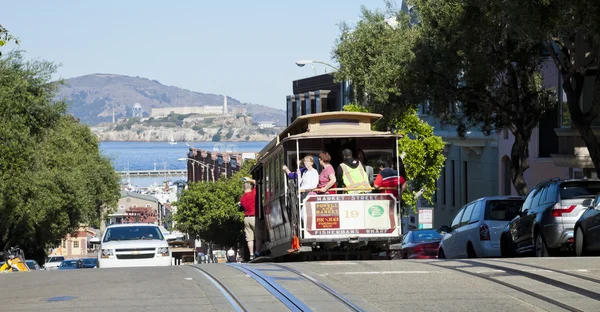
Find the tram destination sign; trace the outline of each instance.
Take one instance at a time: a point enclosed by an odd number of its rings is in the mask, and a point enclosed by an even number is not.
[[[306,225],[306,230],[310,235],[319,236],[329,236],[352,235],[362,234],[366,236],[375,236],[385,234],[390,234],[396,232],[396,211],[395,206],[396,202],[394,198],[391,194],[345,194],[343,195],[311,195],[306,198],[305,203],[305,207],[307,219]]]

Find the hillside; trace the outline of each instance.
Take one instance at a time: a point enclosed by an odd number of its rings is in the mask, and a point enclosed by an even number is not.
[[[145,118],[149,115],[151,108],[194,106],[218,106],[223,105],[223,95],[207,94],[164,85],[157,81],[144,78],[110,74],[93,74],[67,79],[64,86],[59,90],[58,99],[64,99],[69,105],[69,112],[86,124],[95,125],[99,123],[112,121],[113,108],[117,119],[132,116],[133,107],[134,103],[141,103]],[[277,125],[285,125],[285,111],[272,108],[262,105],[243,103],[228,95],[228,109],[244,108],[254,121],[272,121]]]

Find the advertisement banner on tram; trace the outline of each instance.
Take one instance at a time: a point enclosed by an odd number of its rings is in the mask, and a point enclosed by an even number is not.
[[[310,195],[305,201],[306,221],[305,238],[311,237],[316,238],[358,236],[364,237],[375,236],[398,236],[396,205],[396,199],[390,194],[341,194],[339,195]]]

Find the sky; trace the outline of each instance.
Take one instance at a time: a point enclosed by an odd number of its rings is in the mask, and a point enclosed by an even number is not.
[[[361,4],[370,9],[385,9],[384,0],[313,0],[291,1],[280,0],[232,1],[194,1],[134,0],[74,1],[21,0],[4,2],[0,11],[0,23],[21,41],[19,48],[26,51],[25,56],[32,59],[43,59],[59,63],[57,78],[68,78],[97,73],[106,73],[145,77],[165,84],[203,93],[225,94],[244,102],[285,109],[285,97],[292,94],[292,81],[315,75],[311,66],[297,67],[294,62],[301,59],[317,60],[332,63],[331,52],[340,33],[338,24],[343,21],[353,26],[359,21]],[[315,65],[318,74],[325,73],[324,65]],[[3,50],[17,47],[13,45]]]

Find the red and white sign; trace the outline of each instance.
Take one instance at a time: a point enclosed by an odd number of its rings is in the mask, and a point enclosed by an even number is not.
[[[322,237],[336,237],[360,234],[360,236],[377,236],[394,234],[398,232],[397,225],[396,202],[394,198],[391,194],[354,194],[332,195],[309,195],[305,201],[306,220],[305,237],[309,236]]]

